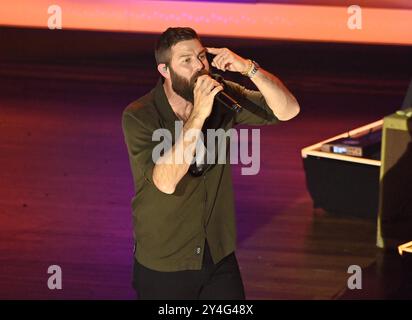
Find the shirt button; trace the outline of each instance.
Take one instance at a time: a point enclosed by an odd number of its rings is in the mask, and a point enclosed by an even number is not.
[[[201,252],[201,247],[197,247],[195,251],[198,256]]]

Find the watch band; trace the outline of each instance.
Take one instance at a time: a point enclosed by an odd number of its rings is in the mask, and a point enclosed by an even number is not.
[[[249,65],[245,72],[242,72],[242,75],[247,76],[250,78],[252,78],[256,73],[260,67],[257,62],[254,61],[250,59],[248,59]]]
[[[260,67],[257,62],[253,61],[252,62],[252,67],[249,71],[247,75],[250,78],[252,78],[257,72]]]

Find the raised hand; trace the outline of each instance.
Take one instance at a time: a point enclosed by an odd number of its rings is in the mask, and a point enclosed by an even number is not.
[[[249,61],[241,57],[230,50],[226,48],[206,48],[208,53],[215,55],[211,64],[214,68],[215,67],[220,70],[225,71],[240,72],[240,73],[244,72],[248,69],[249,65]]]

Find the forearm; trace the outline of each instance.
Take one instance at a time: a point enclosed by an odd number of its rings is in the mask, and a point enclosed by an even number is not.
[[[299,105],[295,98],[277,77],[266,71],[261,68],[259,68],[256,73],[252,76],[251,80],[262,94],[266,102],[278,119],[283,121],[291,119],[298,114],[300,110]],[[212,61],[212,65],[221,70],[226,71],[238,72],[244,74],[249,74],[252,70],[252,61],[243,58],[226,48],[207,48],[207,51],[215,56]]]
[[[200,136],[202,127],[205,120],[195,114],[192,114],[185,124],[179,137],[173,146],[165,153],[163,157],[156,162],[153,171],[153,181],[157,188],[161,191],[168,194],[174,193],[176,187],[179,182],[188,171],[190,163],[194,156],[196,148],[196,145]]]
[[[273,112],[278,119],[284,121],[288,120],[294,117],[299,113],[300,109],[299,105],[296,99],[278,78],[270,73],[261,68],[257,72],[251,79],[251,80],[262,94],[264,97],[266,102]]]

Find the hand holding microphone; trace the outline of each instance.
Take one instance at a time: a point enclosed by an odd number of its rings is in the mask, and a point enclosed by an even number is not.
[[[193,112],[195,116],[198,116],[203,119],[206,119],[211,113],[215,96],[223,90],[223,86],[209,75],[205,74],[198,77],[195,83],[194,90],[194,105]]]
[[[200,94],[196,94],[196,86],[198,89],[198,91],[205,93],[209,96],[207,93],[210,92],[210,97],[203,102],[208,106],[204,111],[207,115],[206,116],[207,118],[210,114],[212,109],[213,103],[213,98],[220,102],[226,107],[235,112],[239,112],[243,109],[238,102],[232,97],[224,91],[223,81],[223,77],[217,74],[210,75],[206,74],[205,75],[199,76],[195,83],[194,93],[195,101],[194,101],[196,105],[196,95],[198,98],[198,100],[205,99],[204,95]],[[214,92],[213,92],[213,88],[222,88]],[[209,98],[212,98],[212,102],[210,106]],[[205,79],[210,78],[207,80]]]

